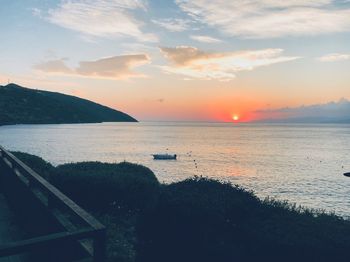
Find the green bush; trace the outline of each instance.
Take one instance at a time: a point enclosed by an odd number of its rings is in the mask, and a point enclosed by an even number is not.
[[[136,229],[135,227],[136,223],[137,215],[131,214],[125,214],[113,215],[105,214],[97,218],[106,226],[107,234],[107,262],[114,262],[116,261],[121,262],[135,262],[136,252],[135,246],[137,241],[136,236]]]
[[[151,261],[155,262],[166,261],[170,262],[175,261],[261,261],[350,261],[350,222],[335,216],[296,207],[287,203],[271,200],[261,201],[252,194],[236,186],[205,178],[196,177],[163,187],[157,206],[150,212],[140,217],[137,231],[138,237],[137,262]]]
[[[12,154],[22,161],[25,164],[29,167],[47,180],[51,179],[50,178],[50,175],[53,174],[55,167],[53,166],[48,162],[41,158],[37,156],[21,152],[12,152]]]
[[[154,205],[158,196],[159,186],[159,182],[151,170],[143,166],[124,162],[117,164],[111,164],[96,162],[82,162],[84,163],[67,164],[59,166],[55,169],[54,175],[51,179],[52,183],[84,208],[94,212],[111,212],[112,210],[118,212],[137,212],[150,208]]]
[[[246,250],[243,240],[248,229],[241,227],[247,219],[252,219],[249,215],[251,209],[257,207],[260,202],[254,195],[238,187],[233,187],[229,184],[199,177],[195,177],[184,181],[164,186],[156,208],[142,217],[138,226],[138,248],[137,261],[227,261],[237,261],[231,259],[239,259]]]

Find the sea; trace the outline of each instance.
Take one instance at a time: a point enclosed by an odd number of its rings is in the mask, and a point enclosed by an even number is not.
[[[350,172],[350,125],[336,124],[253,124],[221,123],[165,122],[140,122],[136,123],[65,124],[57,125],[17,125],[0,127],[0,144],[8,150],[25,152],[39,156],[55,165],[84,161],[99,161],[111,163],[126,161],[144,165],[150,168],[162,183],[171,183],[195,176],[208,177],[238,185],[254,192],[260,198],[273,198],[314,209],[319,209],[349,218],[350,214],[350,178],[343,176],[344,172]],[[160,161],[152,159],[155,153],[177,154],[177,160]]]

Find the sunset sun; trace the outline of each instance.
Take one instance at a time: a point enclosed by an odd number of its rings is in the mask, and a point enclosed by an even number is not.
[[[238,121],[239,120],[239,116],[237,115],[233,115],[232,117],[233,121]]]

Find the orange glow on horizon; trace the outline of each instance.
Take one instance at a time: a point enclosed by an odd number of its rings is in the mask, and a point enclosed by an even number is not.
[[[267,111],[261,113],[260,111],[266,109],[270,109],[282,107],[284,103],[278,104],[274,101],[270,102],[267,98],[261,96],[257,97],[253,94],[249,94],[240,93],[236,95],[228,95],[224,96],[220,94],[208,96],[205,92],[202,99],[198,99],[197,93],[190,89],[194,93],[192,98],[192,93],[187,97],[172,97],[171,99],[165,96],[161,101],[157,100],[152,97],[143,100],[141,104],[139,100],[132,100],[131,95],[129,101],[125,100],[111,100],[107,100],[105,104],[119,110],[123,110],[141,121],[145,120],[168,121],[202,121],[234,123],[246,123],[258,121],[262,119],[269,119],[281,117],[275,113]]]

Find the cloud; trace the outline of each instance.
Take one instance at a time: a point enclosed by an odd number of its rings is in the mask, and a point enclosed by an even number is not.
[[[105,37],[109,38],[118,37],[131,37],[141,41],[156,42],[157,38],[156,35],[144,33],[141,30],[143,23],[133,17],[130,12],[134,10],[145,10],[146,7],[142,0],[125,0],[121,1],[117,0],[87,0],[83,1],[79,0],[62,0],[58,7],[49,10],[47,19],[52,23],[71,30],[77,31],[85,35],[97,37]]]
[[[41,9],[37,8],[33,8],[29,9],[31,10],[33,16],[37,17],[42,18],[42,13]]]
[[[318,58],[317,60],[321,61],[322,62],[334,62],[341,61],[350,60],[350,54],[345,54],[335,53],[331,53],[333,54],[328,54]]]
[[[186,30],[190,28],[189,27],[190,20],[179,19],[169,18],[165,18],[167,19],[152,20],[153,23],[166,29],[172,32],[181,32]]]
[[[346,122],[350,123],[350,101],[344,98],[343,98],[336,102],[331,102],[323,104],[318,104],[307,106],[303,106],[291,108],[287,107],[287,108],[272,109],[262,110],[258,110],[254,112],[257,118],[269,122],[312,122],[316,123],[331,122]]]
[[[207,43],[218,43],[223,41],[221,40],[213,37],[202,35],[194,35],[190,36],[190,38],[196,41]]]
[[[76,71],[77,73],[85,76],[100,77],[112,78],[117,79],[123,78],[138,77],[142,75],[132,72],[130,69],[149,63],[150,59],[147,55],[143,54],[139,54],[137,55],[130,55],[116,56],[108,58],[101,59],[94,61],[85,61],[78,63],[80,64]]]
[[[115,56],[101,59],[93,61],[84,61],[80,62],[77,68],[72,69],[67,66],[62,59],[60,60],[54,60],[42,63],[35,66],[34,68],[43,72],[54,74],[58,74],[78,76],[97,78],[115,79],[116,80],[132,78],[139,77],[144,77],[144,75],[136,72],[132,71],[133,68],[146,64],[150,63],[150,59],[148,55],[144,54],[136,54],[134,55],[127,55]]]
[[[198,60],[208,59],[212,58],[216,56],[221,56],[220,54],[208,53],[205,52],[198,49],[194,47],[188,46],[178,46],[174,48],[162,47],[160,47],[161,53],[170,61],[174,64],[178,66],[185,66],[193,61]]]
[[[52,60],[45,62],[42,63],[35,66],[35,69],[46,72],[62,74],[71,74],[74,72],[68,67],[67,67],[64,61],[64,59],[60,59],[56,60]]]
[[[254,0],[236,1],[216,0],[218,1],[204,0],[176,0],[176,2],[182,10],[196,20],[218,29],[229,36],[237,36],[247,38],[272,38],[290,36],[306,36],[349,31],[350,31],[350,8],[346,8],[347,5],[337,6],[335,0],[313,0],[309,1],[299,0],[286,1],[276,0],[264,0],[258,1]]]
[[[164,57],[170,62],[171,66],[161,66],[162,70],[167,73],[177,74],[185,76],[186,78],[195,79],[210,80],[214,79],[222,81],[229,81],[236,77],[236,72],[252,70],[259,67],[284,62],[290,61],[300,58],[298,57],[294,57],[282,56],[283,49],[244,50],[246,51],[221,53],[217,52],[209,53],[190,46],[180,46],[173,48],[161,47],[160,50]]]

